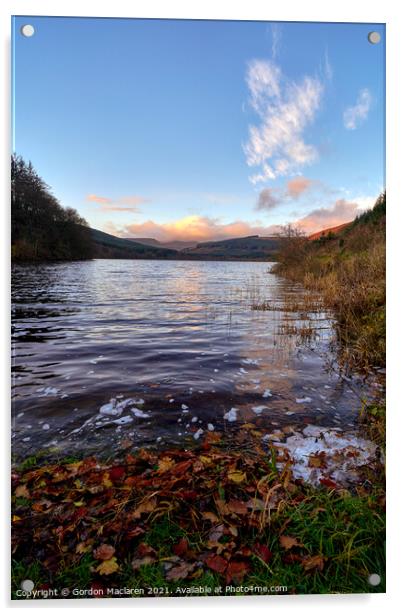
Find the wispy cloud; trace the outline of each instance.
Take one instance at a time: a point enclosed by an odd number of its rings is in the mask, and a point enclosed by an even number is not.
[[[277,56],[278,56],[280,45],[282,35],[280,26],[277,24],[271,24],[272,49],[272,60],[276,60]]]
[[[363,122],[367,119],[368,114],[371,107],[372,99],[370,92],[366,87],[359,92],[356,104],[348,108],[344,111],[343,118],[345,128],[349,130],[354,130]]]
[[[131,195],[125,196],[115,199],[94,194],[88,194],[85,200],[101,205],[101,211],[124,211],[139,212],[139,205],[149,202],[149,199],[136,195]]]
[[[253,60],[248,67],[246,80],[250,94],[250,104],[260,118],[259,126],[249,126],[249,138],[244,148],[248,166],[260,168],[259,172],[253,175],[250,179],[253,184],[275,179],[276,177],[298,171],[305,165],[311,164],[319,155],[314,145],[305,143],[303,136],[304,130],[314,119],[320,104],[323,88],[321,81],[314,77],[306,76],[299,82],[286,79],[282,74],[280,67],[275,62],[264,60]]]
[[[325,77],[328,81],[332,81],[333,77],[333,69],[331,64],[329,60],[328,50],[326,48],[324,56],[323,72]]]

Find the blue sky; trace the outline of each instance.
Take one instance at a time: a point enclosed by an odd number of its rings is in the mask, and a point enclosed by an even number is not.
[[[369,207],[384,186],[384,79],[385,29],[383,25],[151,20],[77,18],[14,17],[13,40],[13,150],[31,161],[63,205],[75,207],[93,227],[128,237],[152,236],[164,241],[175,239],[206,239],[272,233],[282,224],[292,221],[310,232],[352,219],[359,210]],[[381,33],[382,43],[371,46],[366,37],[372,29]],[[20,27],[28,22],[35,27],[34,37],[22,37]]]

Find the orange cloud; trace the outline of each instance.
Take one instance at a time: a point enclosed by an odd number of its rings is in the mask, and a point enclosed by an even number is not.
[[[292,179],[287,182],[287,187],[286,194],[293,199],[297,199],[302,194],[311,188],[314,183],[314,181],[310,179],[303,177],[297,177]]]
[[[247,222],[238,220],[228,223],[221,223],[219,219],[196,215],[190,215],[174,221],[165,223],[158,223],[152,220],[120,226],[110,221],[105,224],[103,228],[106,232],[122,237],[130,238],[141,237],[151,237],[162,242],[177,240],[191,240],[201,242],[253,235],[270,236],[280,233],[282,229],[282,225],[263,225],[259,221]],[[297,218],[291,222],[309,234],[315,232],[353,220],[355,216],[374,204],[376,198],[366,197],[361,197],[352,202],[340,199],[330,206],[314,209],[305,216]]]
[[[235,221],[231,223],[220,223],[217,219],[213,219],[208,217],[195,215],[190,215],[178,220],[167,223],[157,223],[151,220],[141,223],[134,223],[119,228],[111,222],[106,223],[104,227],[105,231],[112,233],[117,234],[121,237],[151,237],[163,242],[175,240],[192,240],[201,242],[203,241],[227,239],[237,237],[252,235],[271,235],[278,232],[280,229],[277,225],[265,226],[239,221]]]
[[[362,212],[364,208],[356,201],[350,202],[343,199],[339,199],[330,208],[318,208],[312,211],[307,215],[299,219],[299,220],[295,223],[307,233],[311,233],[342,224],[343,223],[351,221],[356,217],[356,215]]]
[[[117,199],[114,199],[93,194],[88,194],[85,200],[101,205],[101,211],[126,211],[137,212],[139,211],[138,206],[149,201],[149,199],[136,195],[130,195],[121,197]]]
[[[99,196],[95,194],[88,194],[86,198],[87,201],[93,202],[101,204],[108,204],[112,202],[112,200],[106,197]]]

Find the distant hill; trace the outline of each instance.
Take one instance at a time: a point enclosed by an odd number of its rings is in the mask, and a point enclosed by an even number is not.
[[[246,260],[264,260],[275,259],[275,255],[279,248],[280,238],[272,237],[248,236],[248,237],[230,239],[226,240],[205,242],[199,243],[195,246],[182,250],[181,254],[191,258],[217,259]]]
[[[126,238],[131,241],[144,244],[146,245],[155,246],[176,250],[182,250],[186,248],[193,247],[197,245],[197,241],[192,241],[176,240],[165,242],[161,242],[153,238]]]
[[[91,234],[94,246],[94,258],[150,259],[206,260],[275,260],[275,254],[279,247],[281,238],[252,236],[219,241],[203,242],[196,244],[192,241],[175,241],[163,243],[151,238],[120,238],[95,229],[91,229]]]
[[[94,258],[111,258],[134,259],[172,259],[177,258],[178,252],[174,250],[156,246],[148,245],[128,239],[119,238],[101,231],[95,229],[91,229],[91,234],[94,247]]]

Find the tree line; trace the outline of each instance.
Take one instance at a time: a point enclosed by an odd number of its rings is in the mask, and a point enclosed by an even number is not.
[[[90,230],[87,221],[72,207],[62,207],[58,200],[52,193],[50,188],[35,170],[31,162],[26,162],[21,156],[13,155],[11,159],[11,224],[12,256],[13,260],[29,261],[52,260],[75,260],[92,258],[93,248]]]

